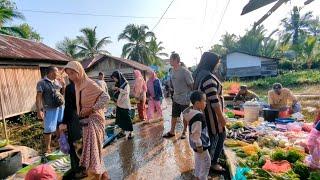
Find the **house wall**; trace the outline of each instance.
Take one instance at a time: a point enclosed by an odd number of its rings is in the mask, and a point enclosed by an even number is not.
[[[39,67],[35,66],[0,66],[0,119],[5,118],[11,117],[25,113],[35,110],[36,88],[37,82],[41,79],[41,75]]]
[[[228,55],[227,56],[226,64],[228,69],[234,68],[238,68],[253,67],[257,66],[261,67],[261,61],[259,57],[252,56],[245,54],[239,53],[235,52],[237,53],[232,53]]]
[[[236,52],[231,54],[227,55],[226,61],[227,71],[227,76],[228,78],[233,77],[243,77],[262,76],[273,76],[277,75],[277,62],[276,60],[262,57],[258,57],[245,54]]]
[[[118,70],[123,73],[123,74],[127,80],[128,80],[131,87],[132,88],[135,79],[134,72],[134,68],[126,64],[120,62],[116,60],[110,58],[106,58],[106,60],[103,60],[98,63],[91,68],[86,71],[89,77],[95,80],[96,79],[97,79],[99,72],[103,72],[105,75],[105,80],[107,83],[109,88],[115,85],[114,84],[114,83],[110,76],[111,76],[112,72]],[[146,79],[147,74],[148,73],[143,71],[141,72],[145,79]]]

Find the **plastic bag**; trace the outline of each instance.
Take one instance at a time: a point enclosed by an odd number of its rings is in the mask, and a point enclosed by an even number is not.
[[[311,156],[310,157],[306,159],[307,164],[312,168],[318,167],[319,169],[320,167],[320,131],[314,128],[310,133],[307,143],[308,149],[309,147],[309,152]]]
[[[291,123],[287,124],[287,128],[289,132],[290,131],[298,132],[302,131],[302,127],[301,127],[300,123],[294,122],[296,123]]]
[[[59,139],[60,151],[64,153],[65,154],[69,154],[70,147],[67,140],[67,136],[63,133],[64,134],[61,134]]]
[[[251,169],[247,167],[242,167],[244,168],[238,167],[237,167],[235,176],[231,179],[234,180],[247,180],[246,176],[244,175],[247,173],[251,171]]]
[[[281,161],[275,161],[271,162],[270,160],[266,160],[265,166],[264,164],[262,168],[262,169],[266,171],[277,173],[285,173],[289,171],[290,169],[291,171],[291,166],[289,162],[285,160]]]

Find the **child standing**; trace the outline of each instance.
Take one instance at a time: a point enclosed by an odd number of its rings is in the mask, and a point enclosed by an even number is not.
[[[189,125],[189,141],[190,145],[194,151],[195,159],[195,175],[198,180],[207,180],[211,164],[211,160],[210,155],[208,150],[210,146],[210,139],[208,135],[207,124],[206,126],[205,118],[203,112],[206,106],[206,98],[205,94],[199,91],[194,91],[190,97],[191,102],[193,106],[188,108],[183,112],[183,116],[185,120]]]

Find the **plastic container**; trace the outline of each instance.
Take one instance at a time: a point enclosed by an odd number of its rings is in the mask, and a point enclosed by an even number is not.
[[[248,101],[243,105],[244,111],[244,120],[249,122],[253,122],[258,120],[259,116],[259,114],[261,107],[260,109],[260,104],[257,102]]]

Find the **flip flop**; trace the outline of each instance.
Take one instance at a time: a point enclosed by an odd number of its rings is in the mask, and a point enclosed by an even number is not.
[[[172,133],[168,132],[162,136],[164,137],[162,138],[171,138],[175,136],[175,134],[170,134]]]
[[[183,133],[180,138],[181,139],[186,139],[186,135],[187,134]]]
[[[222,173],[226,172],[226,168],[225,170],[221,165],[217,165],[220,166],[218,168],[213,166],[209,168],[211,169],[211,170],[218,173]]]

